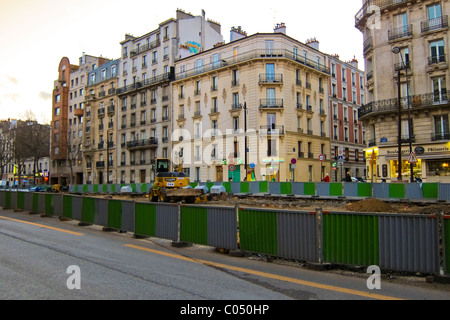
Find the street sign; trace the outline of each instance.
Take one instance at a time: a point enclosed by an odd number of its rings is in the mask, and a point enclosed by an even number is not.
[[[343,164],[344,163],[344,159],[343,155],[339,155],[338,158],[338,162],[339,164]]]
[[[231,164],[230,164],[228,168],[230,169],[228,170],[232,172],[235,171],[235,165]]]
[[[411,164],[416,163],[418,163],[418,161],[416,156],[414,152],[411,152],[408,162]]]
[[[319,159],[318,157],[319,161],[323,162],[325,159],[325,155],[324,156],[323,154],[319,155]]]

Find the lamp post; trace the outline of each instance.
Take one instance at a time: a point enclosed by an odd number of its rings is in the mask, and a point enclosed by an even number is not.
[[[407,89],[407,99],[408,121],[408,130],[409,150],[412,155],[412,138],[411,127],[410,104],[409,90],[408,77],[408,70],[407,72],[408,67],[405,62],[401,53],[399,47],[394,47],[391,51],[395,54],[400,54],[402,64],[400,68],[398,68],[398,89],[399,111],[399,160],[401,160],[401,105],[400,101],[401,97],[400,80],[400,72],[403,67],[405,68],[406,81]],[[410,182],[414,182],[414,176],[413,165],[414,164],[410,163]],[[401,175],[401,168],[400,166],[401,162],[399,162],[399,171]]]
[[[245,181],[247,181],[248,173],[247,174],[248,167],[247,148],[248,143],[247,136],[247,105],[245,101],[244,104],[244,128],[245,148],[244,152],[245,160]]]

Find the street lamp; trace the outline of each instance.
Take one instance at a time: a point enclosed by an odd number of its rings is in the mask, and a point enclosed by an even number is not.
[[[398,143],[399,147],[399,169],[398,167],[399,175],[399,180],[401,180],[401,101],[400,103],[401,97],[401,91],[400,72],[403,67],[405,68],[406,81],[407,89],[406,87],[407,95],[407,99],[408,121],[408,135],[410,154],[412,154],[412,140],[411,127],[410,104],[409,90],[408,77],[408,67],[405,62],[402,55],[399,47],[394,47],[391,51],[395,54],[400,54],[401,60],[402,62],[401,67],[398,68],[398,101],[399,105],[398,107],[399,113],[398,117],[399,117],[398,121],[399,125],[398,131],[399,139]],[[414,182],[414,178],[413,165],[414,164],[410,163],[410,182]]]

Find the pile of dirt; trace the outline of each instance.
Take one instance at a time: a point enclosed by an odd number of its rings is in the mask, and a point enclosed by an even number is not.
[[[347,210],[354,212],[382,212],[389,213],[399,211],[394,208],[394,207],[387,203],[383,201],[377,199],[371,198],[372,199],[367,199],[363,200],[353,203],[348,204],[347,206]]]
[[[432,205],[428,205],[424,207],[421,208],[417,208],[415,211],[420,214],[430,214],[430,215],[434,214],[438,214],[442,212],[445,215],[450,215],[450,205],[444,204],[436,204]]]

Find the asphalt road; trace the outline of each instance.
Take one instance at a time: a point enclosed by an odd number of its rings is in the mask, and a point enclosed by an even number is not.
[[[270,263],[256,257],[235,257],[216,251],[213,247],[193,246],[184,248],[172,247],[170,241],[155,238],[135,239],[131,233],[106,232],[99,226],[78,226],[77,221],[61,221],[57,218],[51,218],[8,210],[0,210],[0,300],[167,300],[180,302],[171,311],[176,313],[189,310],[181,308],[189,303],[212,300],[219,301],[253,301],[253,305],[269,305],[278,301],[319,300],[383,300],[387,299],[450,300],[450,285],[427,284],[423,278],[420,286],[388,281],[381,277],[381,289],[367,289],[367,280],[370,275],[349,276],[331,272],[316,271],[289,264]],[[244,311],[235,306],[234,312]],[[231,306],[227,311],[232,312]]]

